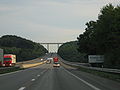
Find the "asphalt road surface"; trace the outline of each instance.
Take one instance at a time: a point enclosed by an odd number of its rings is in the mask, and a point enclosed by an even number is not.
[[[0,90],[120,90],[120,83],[110,80],[96,76],[95,76],[91,74],[79,71],[77,69],[73,68],[64,68],[63,66],[59,67],[61,68],[53,67],[52,63],[50,64],[44,64],[39,66],[24,70],[9,74],[1,75],[0,76]]]

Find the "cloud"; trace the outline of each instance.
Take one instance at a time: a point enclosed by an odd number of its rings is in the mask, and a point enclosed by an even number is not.
[[[83,32],[84,31],[82,31],[79,29],[69,29],[61,28],[53,26],[39,24],[29,23],[31,22],[27,23],[25,29],[26,31],[23,32],[29,32],[30,30],[29,36],[30,34],[30,37],[34,38],[36,41],[41,42],[63,42],[73,40],[75,40],[78,35]],[[41,38],[38,38],[39,37]]]
[[[96,20],[101,8],[107,4],[110,3],[117,5],[119,0],[0,0],[0,32],[1,36],[4,34],[15,34],[21,36],[23,36],[31,39],[35,41],[48,42],[56,42],[58,41],[63,42],[71,40],[75,40],[78,35],[84,31],[85,27],[85,23],[91,20]]]
[[[1,9],[0,7],[0,11],[8,11],[13,9],[6,7],[2,7]]]

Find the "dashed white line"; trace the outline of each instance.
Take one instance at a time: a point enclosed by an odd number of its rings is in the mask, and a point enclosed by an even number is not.
[[[41,72],[42,75],[46,70],[43,70],[45,71]]]
[[[38,78],[40,75],[37,75]]]
[[[81,81],[95,90],[102,90],[96,87],[84,80],[75,75],[67,70],[63,68],[64,70],[73,76]]]
[[[22,87],[17,90],[23,90],[27,87]]]
[[[35,79],[30,80],[33,81],[35,81]]]

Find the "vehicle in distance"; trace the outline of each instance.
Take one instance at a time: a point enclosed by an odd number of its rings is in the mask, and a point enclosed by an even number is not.
[[[54,58],[48,58],[47,57],[46,64],[50,64],[53,59]]]
[[[60,63],[58,62],[54,62],[53,65],[53,67],[60,67]]]
[[[16,60],[16,55],[10,54],[5,54],[4,57],[3,66],[15,66]]]
[[[60,63],[59,62],[58,57],[54,57],[53,60],[53,67],[60,67]]]
[[[39,59],[42,61],[43,61],[43,58]]]

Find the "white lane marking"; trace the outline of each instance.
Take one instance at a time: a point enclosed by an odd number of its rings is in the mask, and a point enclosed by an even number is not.
[[[38,78],[40,75],[37,75]]]
[[[9,73],[1,74],[0,75],[1,76],[12,74],[14,74],[18,72],[26,71],[34,68],[29,68],[27,69],[15,71]]]
[[[30,80],[33,81],[35,81],[35,79]]]
[[[22,87],[17,90],[23,90],[27,87]]]
[[[43,74],[43,72],[40,73]]]
[[[96,87],[84,80],[75,75],[67,70],[63,68],[64,70],[73,76],[81,81],[89,86],[95,90],[102,90]]]
[[[35,68],[32,68],[34,67],[22,70],[14,71],[9,73],[1,74],[0,75],[1,76],[12,74],[14,74],[18,72],[20,72],[30,70]]]
[[[42,75],[46,70],[43,70],[45,71],[41,72]]]
[[[2,76],[12,74],[19,72],[25,71],[24,70],[20,70],[18,71],[11,72],[9,73],[1,74],[0,76]]]

